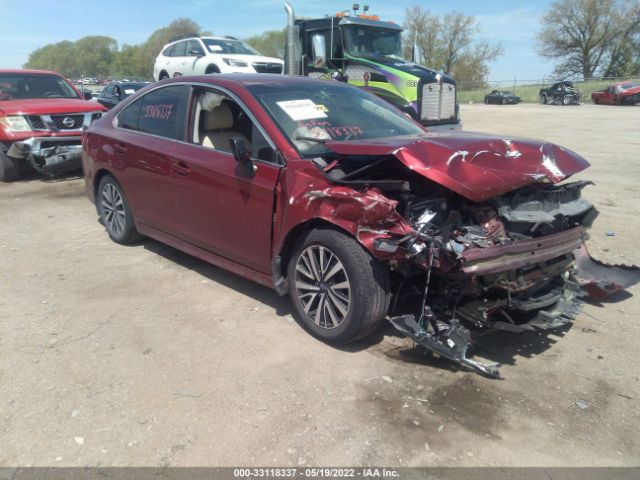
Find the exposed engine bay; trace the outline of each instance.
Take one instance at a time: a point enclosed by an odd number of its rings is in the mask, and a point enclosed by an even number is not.
[[[410,225],[411,231],[385,228],[384,222],[360,227],[362,235],[375,233],[372,251],[377,258],[387,262],[392,273],[393,295],[390,321],[400,331],[428,350],[491,377],[499,377],[498,366],[479,363],[466,357],[474,332],[492,329],[516,332],[555,329],[568,324],[581,312],[582,300],[586,295],[605,296],[640,281],[640,271],[637,267],[607,266],[592,260],[585,248],[586,231],[592,224],[598,213],[594,206],[582,197],[582,190],[592,182],[579,181],[558,183],[564,177],[555,163],[549,169],[557,175],[553,182],[540,174],[528,184],[494,196],[484,192],[474,193],[470,199],[434,181],[400,160],[395,151],[392,155],[343,155],[314,159],[330,183],[362,192],[374,192],[392,201],[396,212]],[[421,297],[417,314],[400,314],[392,309],[402,298],[417,294]],[[509,148],[503,157],[517,158],[520,152]],[[543,161],[553,162],[549,156],[543,155]]]

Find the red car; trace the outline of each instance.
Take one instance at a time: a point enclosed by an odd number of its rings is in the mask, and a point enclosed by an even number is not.
[[[626,82],[621,82],[608,87],[604,90],[593,92],[591,96],[593,103],[597,104],[612,105],[633,105],[640,104],[640,82],[634,82],[628,81]]]
[[[107,110],[95,102],[88,102],[83,94],[70,82],[56,72],[31,70],[0,70],[0,181],[12,181],[17,179],[23,170],[31,168],[46,176],[53,176],[81,168],[81,130]]]
[[[604,282],[603,265],[592,263],[582,244],[586,229],[597,212],[580,194],[588,182],[556,184],[589,165],[575,153],[550,143],[485,136],[429,134],[424,128],[381,99],[348,84],[297,77],[233,74],[174,78],[145,87],[92,124],[83,136],[83,161],[87,195],[94,202],[109,235],[116,242],[126,244],[146,235],[290,296],[298,320],[310,333],[330,343],[346,343],[374,332],[396,305],[406,305],[417,292],[418,314],[392,316],[392,324],[427,348],[488,375],[497,376],[497,368],[466,358],[470,330],[497,329],[517,332],[562,327],[580,312],[581,286],[601,296],[637,281],[635,270],[619,281],[612,270]],[[584,274],[573,275],[574,258],[579,261]]]

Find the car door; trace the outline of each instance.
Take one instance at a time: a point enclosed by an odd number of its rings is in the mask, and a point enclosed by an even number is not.
[[[193,39],[188,41],[187,50],[188,61],[185,67],[185,74],[204,74],[206,67],[206,62],[204,59],[205,52],[198,39]]]
[[[228,151],[205,147],[198,143],[198,135],[189,142],[179,142],[173,156],[183,173],[175,181],[177,218],[181,239],[261,272],[270,273],[271,247],[275,189],[282,166],[276,163],[276,151],[247,109],[238,110],[245,120],[245,128],[240,129],[250,137],[256,168],[254,176],[249,174]],[[195,112],[192,120],[194,133],[199,127]],[[196,95],[193,102],[198,102]]]
[[[173,55],[171,61],[171,71],[170,75],[173,77],[183,75],[188,62],[187,49],[188,41],[186,40],[177,43],[173,51]]]
[[[116,121],[118,134],[113,146],[115,168],[122,170],[117,176],[124,189],[137,222],[144,224],[167,233],[175,232],[174,201],[172,194],[172,183],[176,174],[172,155],[178,139],[182,139],[184,134],[188,87],[183,85],[169,85],[151,91],[129,105],[119,113]]]
[[[114,94],[115,84],[111,84],[106,87],[96,101],[104,106],[109,109],[113,108],[117,102],[114,101]]]

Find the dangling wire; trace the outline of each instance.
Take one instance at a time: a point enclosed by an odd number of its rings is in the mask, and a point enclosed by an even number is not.
[[[429,248],[429,265],[427,273],[427,280],[426,280],[424,292],[422,300],[419,322],[420,327],[424,330],[424,326],[425,310],[430,281],[434,255],[434,251],[432,245]]]

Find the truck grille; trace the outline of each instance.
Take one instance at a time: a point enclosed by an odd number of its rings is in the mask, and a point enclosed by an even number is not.
[[[47,127],[46,127],[44,122],[40,116],[36,115],[29,115],[28,114],[27,119],[30,125],[33,130],[47,130]]]
[[[420,118],[425,121],[434,121],[447,120],[455,118],[456,86],[446,83],[431,83],[423,85]]]
[[[58,130],[75,130],[79,129],[83,126],[84,120],[84,114],[77,114],[75,115],[52,115],[51,119],[55,125]]]
[[[254,69],[259,73],[266,73],[281,74],[283,70],[283,65],[276,63],[272,63],[256,62],[251,64]]]

